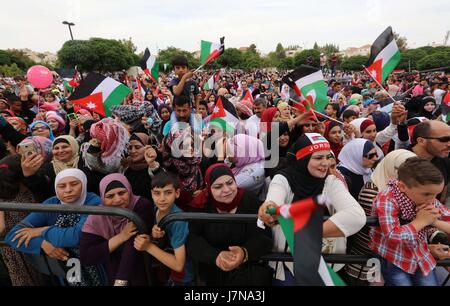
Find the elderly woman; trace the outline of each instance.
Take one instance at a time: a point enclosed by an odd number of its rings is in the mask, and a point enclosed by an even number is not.
[[[79,246],[81,230],[88,215],[76,214],[42,213],[31,213],[17,225],[10,230],[5,239],[10,246],[20,252],[37,255],[43,252],[52,258],[66,262],[69,258],[79,258]],[[66,169],[57,175],[54,185],[56,196],[46,200],[43,204],[78,205],[85,205],[94,206],[100,204],[100,198],[95,194],[87,192],[87,178],[81,170],[75,169]],[[82,274],[81,285],[98,285],[102,284],[101,275],[93,266],[82,270]]]
[[[270,285],[272,272],[267,266],[257,263],[260,257],[269,253],[272,243],[269,231],[258,228],[255,223],[236,224],[212,222],[208,223],[190,223],[187,250],[193,260],[198,260],[200,272],[208,286],[218,286],[223,285],[241,286],[248,285],[253,286]],[[207,187],[202,193],[195,198],[197,212],[203,212],[215,214],[256,214],[260,203],[253,192],[238,187],[234,175],[228,166],[224,164],[216,164],[209,167],[205,175]]]
[[[323,223],[324,248],[322,252],[345,253],[346,243],[345,237],[349,237],[357,232],[365,225],[366,219],[364,212],[339,179],[333,175],[329,175],[330,158],[332,158],[329,142],[322,136],[316,133],[306,133],[297,140],[288,153],[289,164],[293,166],[279,172],[270,183],[266,201],[259,209],[259,218],[269,225],[273,226],[274,242],[274,250],[278,252],[286,252],[288,248],[286,240],[280,226],[274,224],[274,218],[266,213],[267,208],[293,203],[297,201],[322,194],[330,199],[327,208],[331,217]],[[293,263],[274,262],[270,265],[276,269],[275,284],[282,285],[294,285]]]
[[[108,284],[118,286],[145,285],[147,282],[144,267],[143,254],[140,254],[134,247],[134,237],[137,233],[136,226],[123,217],[98,215],[91,215],[88,218],[82,230],[80,242],[80,258],[83,265],[105,265],[108,277]],[[102,200],[104,206],[114,207],[127,209],[133,211],[138,214],[149,228],[153,227],[154,214],[152,207],[147,199],[134,195],[129,182],[123,174],[110,174],[103,179],[100,183],[100,192]]]

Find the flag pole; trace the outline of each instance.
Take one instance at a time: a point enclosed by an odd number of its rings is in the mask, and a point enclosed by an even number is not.
[[[344,122],[338,120],[326,115],[316,111],[317,110],[311,109],[308,111],[312,111],[313,115],[318,123],[319,123],[319,121],[316,115],[316,113],[328,119],[329,120],[333,121],[340,124],[344,124]],[[290,97],[290,101],[294,102],[295,103],[299,104],[300,103],[296,101],[291,98]]]
[[[370,73],[365,66],[366,65],[362,65],[363,68],[366,73],[372,80],[376,82],[376,83],[382,90],[386,91],[386,92],[390,98],[391,98],[394,103],[395,101],[395,100],[389,93],[382,85],[382,84],[379,83],[378,80],[375,79]]]

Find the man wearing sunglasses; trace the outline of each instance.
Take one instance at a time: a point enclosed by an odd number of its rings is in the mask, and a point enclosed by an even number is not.
[[[442,122],[434,120],[430,120],[421,123],[416,126],[413,133],[411,141],[412,145],[410,149],[420,157],[430,160],[443,174],[445,182],[445,186],[449,184],[450,170],[450,160],[449,156],[450,152],[450,126]],[[448,187],[446,187],[441,195],[439,197],[442,203],[445,203]]]

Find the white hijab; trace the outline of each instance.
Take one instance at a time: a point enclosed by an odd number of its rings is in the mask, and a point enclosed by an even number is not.
[[[363,176],[364,183],[368,181],[372,173],[372,169],[363,167],[363,161],[364,147],[368,141],[375,149],[375,146],[368,140],[359,138],[351,141],[344,146],[341,151],[338,158],[340,162],[339,166],[341,166],[358,175]]]
[[[66,169],[59,172],[55,179],[55,192],[56,192],[56,188],[59,182],[64,178],[69,177],[73,177],[77,179],[81,182],[82,186],[82,191],[80,197],[74,202],[70,203],[66,203],[61,200],[56,193],[56,196],[61,202],[61,204],[80,205],[84,205],[86,200],[87,194],[87,178],[86,176],[81,170],[73,168],[69,168],[71,169]]]
[[[373,183],[377,186],[379,191],[381,191],[385,189],[389,180],[392,179],[397,179],[398,175],[397,171],[401,164],[409,158],[417,156],[416,154],[410,151],[402,149],[398,149],[400,150],[395,150],[386,155],[383,160],[379,163],[371,175],[371,179]]]

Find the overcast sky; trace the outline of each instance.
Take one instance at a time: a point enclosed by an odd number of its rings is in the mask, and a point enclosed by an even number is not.
[[[148,46],[152,52],[170,46],[174,46],[190,51],[199,50],[200,40],[218,41],[220,36],[225,36],[225,46],[237,48],[255,43],[258,49],[265,53],[273,51],[279,41],[285,46],[296,44],[311,49],[315,41],[320,45],[327,43],[339,44],[341,50],[350,47],[357,47],[373,42],[376,38],[387,26],[391,25],[394,30],[407,38],[409,46],[414,48],[435,42],[442,43],[447,30],[450,30],[450,0],[318,0],[224,0],[217,1],[191,0],[133,0],[128,2],[113,0],[18,0],[12,1],[2,0],[0,6],[0,49],[15,48],[29,48],[36,51],[57,52],[66,40],[70,38],[68,28],[60,22],[67,20],[77,24],[72,28],[75,39],[87,39],[91,37],[113,38],[118,39],[131,37],[140,52]]]

